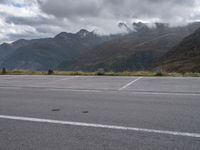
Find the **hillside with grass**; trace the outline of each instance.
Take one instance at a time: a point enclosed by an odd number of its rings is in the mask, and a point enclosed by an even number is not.
[[[184,39],[181,43],[164,55],[157,64],[159,64],[160,68],[161,68],[165,71],[172,72],[172,71],[181,72],[200,72],[200,28],[197,30],[192,34],[185,38]]]

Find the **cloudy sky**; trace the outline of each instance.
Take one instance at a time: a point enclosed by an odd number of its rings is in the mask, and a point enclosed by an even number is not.
[[[169,23],[172,25],[182,25],[194,21],[200,21],[200,0],[0,0],[0,43],[12,41],[23,38],[27,39],[47,37],[53,36],[63,31],[68,32],[76,32],[82,28],[84,28],[91,31],[94,30],[98,33],[103,34],[117,33],[121,32],[118,26],[119,21],[126,23],[130,26],[132,22],[136,21],[155,22],[162,22]]]

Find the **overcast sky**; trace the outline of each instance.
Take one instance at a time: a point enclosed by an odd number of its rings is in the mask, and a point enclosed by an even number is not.
[[[12,41],[23,38],[28,39],[53,36],[63,31],[68,32],[76,32],[82,28],[84,28],[90,31],[94,30],[98,33],[103,34],[117,33],[121,32],[118,26],[118,22],[123,22],[130,26],[132,22],[136,21],[155,22],[162,22],[169,23],[172,25],[181,25],[195,21],[200,21],[200,0],[0,0],[0,43]]]

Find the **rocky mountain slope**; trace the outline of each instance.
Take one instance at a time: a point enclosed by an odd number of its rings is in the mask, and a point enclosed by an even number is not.
[[[166,71],[183,72],[200,72],[200,27],[199,29],[194,32],[194,33],[183,39],[183,41],[167,53],[161,58],[157,64],[159,67]]]

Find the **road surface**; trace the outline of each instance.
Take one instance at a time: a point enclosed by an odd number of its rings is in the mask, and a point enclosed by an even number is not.
[[[87,76],[28,76],[24,75],[18,76],[9,76],[0,76],[0,150],[96,150],[134,150],[153,150],[157,149],[162,150],[200,150],[200,78],[194,78],[190,77],[186,78],[178,77],[174,78],[170,77],[111,77]]]

